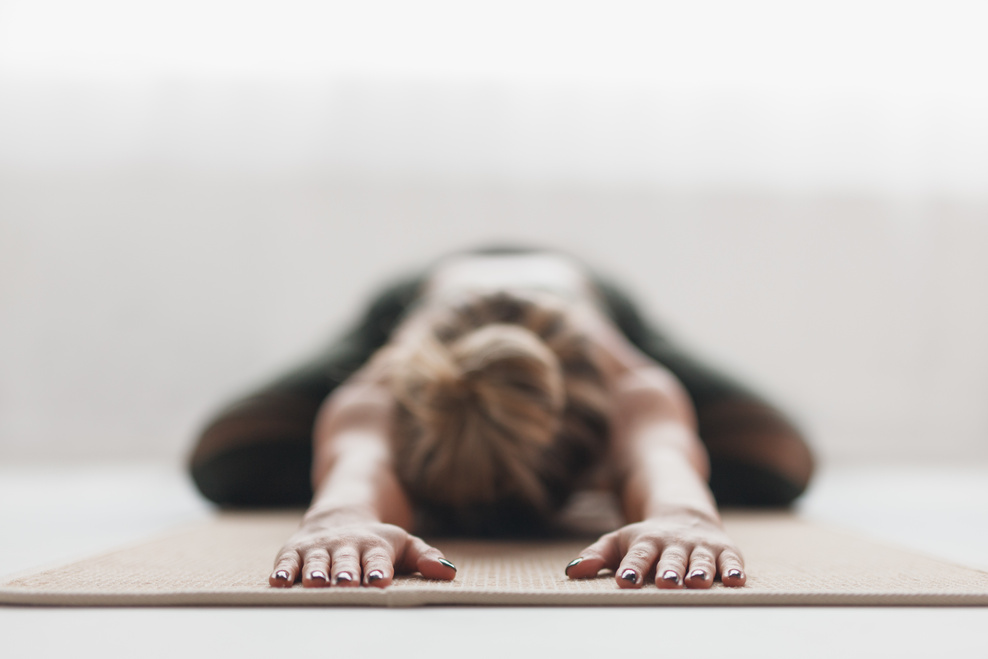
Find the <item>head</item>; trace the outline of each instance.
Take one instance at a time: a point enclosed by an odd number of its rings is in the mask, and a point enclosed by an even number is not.
[[[427,328],[393,350],[390,382],[397,401],[393,438],[397,473],[408,493],[435,516],[469,532],[507,532],[524,529],[543,521],[564,502],[576,484],[576,479],[602,456],[607,438],[608,394],[588,339],[571,323],[566,307],[548,298],[499,293],[469,297],[431,310]]]

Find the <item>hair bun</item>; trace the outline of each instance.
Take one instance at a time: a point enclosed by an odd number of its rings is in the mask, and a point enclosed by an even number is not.
[[[460,373],[459,381],[444,383],[460,389],[459,396],[476,400],[479,411],[504,427],[513,429],[518,440],[542,444],[550,442],[558,428],[559,416],[565,405],[565,389],[559,360],[549,347],[531,331],[518,325],[502,324],[491,324],[467,333],[450,346],[450,353]],[[449,392],[452,398],[457,392]]]
[[[588,339],[560,308],[523,297],[502,292],[465,299],[462,303],[437,306],[420,333],[406,335],[393,349],[388,379],[396,401],[392,438],[395,470],[404,488],[417,504],[430,504],[456,520],[456,526],[476,530],[488,523],[500,527],[506,514],[513,519],[522,508],[544,520],[564,502],[580,474],[585,473],[606,450],[609,397]]]

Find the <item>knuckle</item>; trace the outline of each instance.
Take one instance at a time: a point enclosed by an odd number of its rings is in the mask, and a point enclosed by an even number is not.
[[[289,549],[285,548],[278,553],[278,562],[285,562],[290,561],[297,560],[299,556],[298,552],[293,548]]]
[[[276,569],[294,569],[298,567],[300,563],[300,561],[296,559],[288,558],[282,558],[277,561],[275,565]]]
[[[299,543],[291,543],[284,546],[278,551],[278,560],[290,560],[298,557],[304,553],[304,549]]]
[[[644,563],[649,562],[653,555],[653,552],[646,548],[642,547],[632,547],[627,553],[625,557],[628,560],[639,563]]]
[[[729,547],[723,551],[722,554],[725,554],[732,559],[743,562],[743,556],[741,552],[737,548],[733,547]]]
[[[348,547],[341,549],[339,549],[333,553],[333,558],[334,562],[350,562],[358,560],[359,556],[357,552],[352,547]]]
[[[388,533],[390,534],[376,534],[367,539],[367,544],[371,546],[393,547],[409,540],[401,535]]]
[[[379,546],[378,548],[372,548],[365,551],[363,555],[363,560],[366,562],[392,562],[392,553]]]
[[[673,561],[684,562],[687,557],[687,553],[682,547],[676,546],[669,546],[662,553],[662,560],[667,561]]]
[[[719,561],[726,563],[738,563],[742,562],[741,555],[736,551],[731,549],[727,549],[720,552],[719,557]]]

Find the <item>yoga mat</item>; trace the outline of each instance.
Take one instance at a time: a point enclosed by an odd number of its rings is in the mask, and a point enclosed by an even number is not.
[[[988,605],[988,574],[878,543],[851,532],[824,526],[783,513],[735,513],[724,515],[726,527],[747,558],[748,584],[742,588],[724,588],[718,581],[711,590],[659,590],[651,583],[639,590],[621,590],[607,572],[592,580],[568,580],[562,570],[594,537],[530,541],[432,540],[459,569],[454,582],[429,581],[419,576],[400,577],[387,589],[368,588],[276,589],[266,585],[276,552],[298,525],[298,513],[240,513],[218,515],[215,519],[141,544],[70,564],[16,578],[0,586],[0,604],[75,606],[167,606],[171,605],[296,606],[539,605],[924,605]]]

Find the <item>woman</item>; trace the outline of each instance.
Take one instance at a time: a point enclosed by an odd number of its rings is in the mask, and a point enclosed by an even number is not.
[[[611,568],[620,587],[639,588],[650,578],[661,588],[709,588],[716,577],[732,588],[746,583],[742,556],[723,530],[716,504],[787,505],[807,487],[813,460],[799,432],[779,412],[750,392],[683,354],[645,323],[621,292],[567,256],[544,251],[504,248],[456,254],[441,261],[423,275],[402,282],[377,299],[360,325],[317,359],[223,411],[204,431],[190,463],[195,481],[207,498],[227,506],[310,504],[300,527],[279,553],[269,580],[272,586],[388,586],[396,574],[418,571],[429,579],[454,579],[456,567],[410,531],[424,524],[476,534],[529,533],[545,527],[575,489],[603,481],[620,497],[627,524],[590,545],[564,569],[570,578],[587,578]]]

